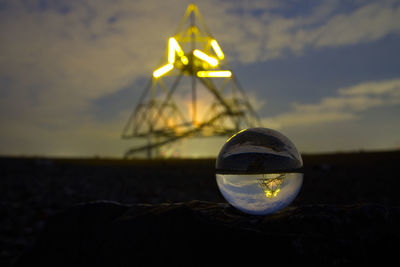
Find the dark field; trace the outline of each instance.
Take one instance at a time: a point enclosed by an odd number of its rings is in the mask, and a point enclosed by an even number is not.
[[[133,160],[77,159],[19,158],[10,158],[2,157],[0,163],[0,266],[8,266],[27,248],[33,245],[36,238],[43,228],[48,217],[79,203],[100,200],[109,200],[124,203],[172,203],[196,200],[215,202],[226,202],[219,192],[215,181],[214,170],[215,159],[193,160]],[[305,177],[302,190],[292,206],[302,206],[323,204],[338,206],[356,204],[373,203],[388,207],[398,207],[400,199],[398,187],[400,176],[397,172],[399,168],[400,150],[390,152],[373,152],[318,155],[303,155]]]

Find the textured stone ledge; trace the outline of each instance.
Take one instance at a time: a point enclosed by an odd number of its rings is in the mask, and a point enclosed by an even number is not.
[[[329,205],[306,205],[289,207],[276,214],[268,216],[250,216],[233,209],[229,204],[197,201],[167,204],[143,204],[125,205],[114,202],[101,201],[82,204],[71,208],[51,218],[35,245],[19,259],[16,266],[202,266],[219,265],[223,266],[243,264],[248,267],[255,263],[266,264],[307,264],[323,266],[342,266],[355,263],[365,266],[382,263],[395,258],[400,242],[400,208],[373,204],[366,204],[339,206]]]

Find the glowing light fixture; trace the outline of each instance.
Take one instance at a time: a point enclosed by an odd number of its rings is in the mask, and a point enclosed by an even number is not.
[[[276,197],[280,191],[280,187],[282,184],[285,177],[285,174],[279,174],[275,175],[264,175],[264,179],[257,179],[259,185],[264,192],[266,197],[269,198]],[[274,176],[278,176],[275,179]]]
[[[187,9],[188,12],[196,11],[197,10],[197,6],[194,4],[189,4],[188,8]]]
[[[188,58],[186,56],[182,56],[181,59],[182,63],[185,65],[187,65],[189,62]]]
[[[212,66],[212,67],[216,67],[218,64],[218,60],[215,58],[209,56],[203,52],[197,49],[193,51],[193,55],[202,60],[206,62]]]
[[[224,59],[224,55],[220,47],[215,39],[214,39],[211,41],[211,45],[219,59],[223,60]]]
[[[213,77],[211,78],[225,77],[227,78],[232,76],[232,75],[231,71],[223,70],[221,71],[198,71],[197,74],[198,77]]]
[[[141,143],[128,150],[124,156],[129,157],[134,156],[136,152],[146,151],[149,158],[160,156],[161,148],[182,138],[188,138],[196,136],[224,136],[231,133],[233,129],[239,130],[238,127],[253,127],[261,123],[235,76],[228,66],[221,48],[210,32],[196,5],[190,4],[185,13],[175,32],[166,39],[167,43],[162,52],[162,62],[153,69],[151,80],[145,88],[141,98],[124,129],[122,133],[122,138],[140,138],[147,137],[147,144]],[[191,93],[184,105],[177,105],[176,101],[187,95]],[[203,98],[202,92],[206,92],[210,97]],[[276,191],[267,194],[273,196]],[[185,77],[190,77],[189,83]],[[182,93],[181,97],[176,94]],[[281,193],[276,193],[278,197]],[[259,191],[263,192],[259,187]]]
[[[173,65],[171,64],[167,64],[157,69],[153,72],[153,76],[156,78],[158,78],[165,74],[171,70],[173,69]]]
[[[189,34],[198,34],[199,32],[198,28],[197,27],[193,25],[194,26],[191,26],[188,30]]]
[[[301,157],[294,145],[287,137],[276,131],[264,128],[250,128],[239,132],[233,135],[225,144],[222,148],[218,156],[216,164],[216,178],[219,189],[224,197],[231,205],[244,212],[255,215],[264,215],[276,212],[290,204],[295,198],[301,189],[303,181],[302,167],[303,165]]]
[[[184,54],[183,51],[174,37],[170,37],[172,38],[169,38],[168,47],[168,61],[171,65],[172,64],[175,62],[175,51],[181,58]]]

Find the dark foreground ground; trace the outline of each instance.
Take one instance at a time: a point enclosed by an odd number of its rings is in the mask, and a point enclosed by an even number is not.
[[[379,265],[396,256],[400,245],[399,167],[400,151],[392,152],[354,153],[323,155],[304,155],[305,177],[302,191],[291,206],[274,215],[266,216],[250,216],[237,211],[224,201],[217,188],[214,173],[215,160],[160,160],[156,161],[132,160],[9,158],[0,158],[0,266],[10,266],[16,262],[21,266],[41,265],[62,266],[148,266],[163,265],[182,266],[208,266],[218,263],[222,265],[253,262],[268,263],[312,263],[322,266],[340,266],[350,264]]]

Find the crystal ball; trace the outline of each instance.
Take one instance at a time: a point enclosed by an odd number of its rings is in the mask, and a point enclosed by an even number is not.
[[[274,213],[289,205],[297,196],[302,186],[303,180],[302,168],[303,164],[301,156],[294,145],[287,137],[275,130],[264,128],[253,128],[242,130],[235,134],[226,141],[219,154],[216,163],[216,180],[220,191],[225,199],[234,207],[246,213],[254,215],[264,215]]]

